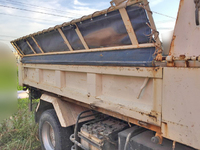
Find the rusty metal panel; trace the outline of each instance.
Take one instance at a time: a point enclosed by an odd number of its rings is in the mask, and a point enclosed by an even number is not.
[[[179,55],[192,56],[198,56],[200,55],[200,51],[199,50],[200,44],[199,40],[200,30],[199,26],[196,25],[195,20],[195,5],[193,0],[181,0],[180,2],[179,11],[175,28],[172,42],[171,44],[170,55],[177,57],[181,56]]]
[[[141,124],[145,124],[147,128],[149,124],[157,126],[161,126],[161,109],[162,87],[162,68],[144,68],[122,67],[89,67],[82,66],[76,67],[77,66],[48,65],[48,67],[44,65],[33,65],[27,64],[25,68],[24,75],[23,84],[28,85],[62,96],[87,104],[93,107],[97,107],[117,113],[143,122],[145,122]],[[37,76],[33,79],[32,76]]]
[[[200,103],[199,99],[200,95],[199,89],[200,91],[200,82],[199,78],[200,74],[200,68],[164,68],[163,79],[163,90],[162,113],[162,132],[164,137],[168,138],[187,145],[191,146],[195,148],[200,149],[200,129],[199,131],[200,124],[199,115],[200,107],[199,109]]]
[[[158,67],[127,67],[105,66],[86,66],[60,65],[54,65],[36,64],[21,64],[22,68],[35,68],[43,70],[43,69],[54,70],[59,70],[65,72],[63,71],[74,72],[90,73],[103,74],[113,75],[122,76],[127,76],[142,77],[147,78],[145,77],[152,78],[157,78],[161,79],[163,78],[163,74],[162,73],[163,69]],[[27,74],[27,72],[22,71],[23,74]]]

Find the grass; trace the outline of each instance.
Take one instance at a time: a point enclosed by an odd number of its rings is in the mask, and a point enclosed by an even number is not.
[[[35,124],[34,117],[34,113],[29,111],[28,105],[29,101],[28,99],[19,99],[18,102],[18,111],[9,118],[4,120],[0,125],[0,149],[3,150],[37,150],[41,149],[40,146],[40,144],[38,136],[38,126],[39,125]],[[34,100],[33,103],[37,104],[37,100]]]
[[[18,91],[23,90],[23,87],[19,85],[19,81],[17,79],[17,89]]]
[[[34,112],[29,112],[29,100],[27,99],[18,99],[18,108],[16,112],[11,116],[0,123],[0,150],[39,150],[41,149],[39,140],[38,135],[38,124],[35,124],[34,116]],[[38,101],[39,100],[33,100],[33,108],[35,108]],[[23,88],[24,87],[19,86],[18,81],[17,82],[17,90],[22,90]]]

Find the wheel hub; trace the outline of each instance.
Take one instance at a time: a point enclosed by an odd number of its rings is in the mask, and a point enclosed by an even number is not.
[[[49,122],[45,121],[47,122],[44,122],[42,131],[42,139],[45,149],[50,150],[54,150],[55,148],[55,134],[53,129]]]

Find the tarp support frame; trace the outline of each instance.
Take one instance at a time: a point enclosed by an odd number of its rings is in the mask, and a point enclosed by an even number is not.
[[[36,54],[35,50],[33,48],[28,41],[27,39],[26,42],[33,52]]]
[[[126,49],[130,49],[143,48],[154,47],[156,46],[152,43],[144,43],[146,44],[133,45],[121,46],[111,47],[97,48],[85,50],[85,49],[80,50],[76,51],[71,51],[55,52],[50,52],[44,54],[46,55],[50,55],[59,54],[63,54],[78,53],[91,52],[106,51],[122,50]],[[41,53],[36,53],[38,54],[29,54],[25,56],[34,56],[45,55]]]
[[[37,42],[33,36],[31,37],[35,43],[42,53],[44,53],[44,52]]]
[[[20,56],[20,57],[24,56],[22,54],[17,48],[14,43],[11,42],[12,46],[13,46]]]
[[[135,33],[131,23],[130,20],[130,19],[127,12],[125,8],[123,8],[119,9],[119,11],[120,13],[125,26],[128,34],[131,41],[132,45],[138,45],[138,41]]]
[[[88,50],[89,48],[82,35],[77,25],[75,23],[76,29],[75,30],[77,34],[85,49]]]
[[[150,24],[153,29],[157,30],[156,27],[152,14],[151,10],[149,6],[149,2],[147,0],[143,0],[143,2],[147,5],[145,6],[146,10],[149,10],[145,12],[147,12],[147,15],[149,19]],[[154,37],[158,37],[156,40],[156,44],[159,46],[161,46],[161,43],[159,38],[159,34],[160,33],[156,32],[154,33]]]
[[[17,51],[20,52],[20,53],[23,57],[24,53],[23,52],[14,41],[13,44],[16,48]]]
[[[58,31],[62,37],[65,43],[68,47],[70,51],[73,51],[73,49],[70,44],[68,40],[61,29],[59,28],[58,27]]]

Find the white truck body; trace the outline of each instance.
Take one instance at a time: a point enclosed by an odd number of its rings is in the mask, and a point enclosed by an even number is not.
[[[43,64],[19,64],[19,80],[20,84],[37,88],[47,92],[52,93],[65,98],[64,100],[79,104],[84,104],[99,111],[145,128],[155,131],[157,135],[188,146],[192,147],[196,149],[200,149],[200,121],[198,118],[200,111],[200,102],[198,99],[200,96],[200,65],[199,58],[200,54],[199,47],[200,42],[198,42],[200,33],[199,26],[196,26],[194,13],[195,9],[194,2],[189,0],[181,0],[178,16],[169,55],[160,67],[155,67],[106,66],[69,65]],[[64,120],[65,116],[59,117],[59,114],[57,114],[62,126],[65,127],[71,124]]]

